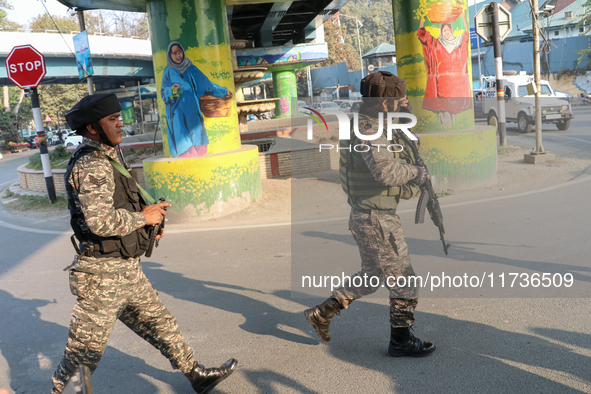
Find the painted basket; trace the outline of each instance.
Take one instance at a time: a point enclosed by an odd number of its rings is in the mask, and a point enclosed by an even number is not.
[[[452,23],[462,14],[463,10],[462,6],[455,2],[439,2],[432,5],[429,9],[427,13],[429,20],[433,23]]]
[[[232,107],[232,98],[219,98],[207,95],[202,95],[199,100],[199,105],[202,112],[204,116],[209,118],[218,117],[227,117],[230,115]]]

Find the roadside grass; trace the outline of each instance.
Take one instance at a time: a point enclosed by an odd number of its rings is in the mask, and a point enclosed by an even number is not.
[[[5,206],[9,211],[59,211],[67,209],[67,199],[62,196],[57,196],[55,204],[51,204],[47,196],[24,196],[16,195],[8,190],[4,195],[7,197],[15,197],[16,200],[6,203]]]
[[[437,196],[440,197],[451,195],[453,195],[453,190],[451,189],[448,189],[444,190],[440,191],[442,192],[437,193]]]

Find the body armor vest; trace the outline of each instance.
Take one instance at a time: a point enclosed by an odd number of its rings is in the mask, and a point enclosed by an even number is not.
[[[360,154],[353,149],[353,141],[357,140],[353,130],[353,124],[351,124],[351,136],[349,140],[341,140],[339,144],[340,146],[340,159],[339,168],[341,185],[343,190],[354,203],[361,209],[370,209],[391,210],[396,208],[401,198],[406,199],[413,197],[413,189],[408,185],[392,187],[386,186],[376,181]],[[412,164],[412,160],[408,160],[406,153],[404,153],[404,159],[400,153],[392,153],[392,157],[402,163]]]
[[[90,146],[84,146],[75,151],[70,160],[65,175],[65,180],[69,211],[71,215],[71,226],[80,244],[82,253],[92,257],[119,257],[128,258],[141,256],[147,249],[149,242],[148,232],[145,226],[123,237],[100,237],[91,232],[87,224],[78,198],[78,191],[72,187],[69,181],[71,173],[76,162],[81,158],[100,149]],[[115,185],[115,192],[113,196],[114,209],[126,209],[131,212],[139,212],[147,205],[136,185],[136,174],[132,172],[133,178],[127,178],[113,167],[113,173]]]

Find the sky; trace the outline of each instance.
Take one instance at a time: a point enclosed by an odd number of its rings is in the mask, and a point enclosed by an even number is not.
[[[65,16],[67,15],[67,8],[56,0],[11,0],[7,1],[14,7],[12,10],[7,10],[8,15],[7,19],[24,25],[28,24],[29,20],[45,12],[45,8],[43,6],[42,1],[44,2],[47,8],[52,15]]]

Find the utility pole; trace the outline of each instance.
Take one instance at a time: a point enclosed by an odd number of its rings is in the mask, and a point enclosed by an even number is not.
[[[79,19],[80,32],[84,32],[86,30],[85,25],[85,23],[83,11],[79,10],[77,10],[78,19]],[[88,74],[87,79],[89,94],[92,95],[95,93],[94,91],[93,76]]]
[[[480,49],[480,36],[479,38],[477,34],[476,40],[477,46],[477,50],[479,73],[480,89],[484,89],[482,82],[482,70],[481,66]],[[476,5],[476,1],[474,4],[474,14],[476,14],[477,10]]]
[[[532,14],[533,57],[535,93],[535,147],[531,154],[542,154],[547,152],[542,145],[542,119],[540,99],[541,89],[540,51],[539,34],[539,15],[538,0],[531,0]]]
[[[502,53],[501,48],[501,40],[499,26],[499,18],[498,14],[499,10],[499,6],[497,2],[492,2],[488,7],[487,12],[492,12],[492,23],[493,33],[492,37],[494,52],[494,56],[496,75],[496,83],[498,112],[498,119],[499,145],[502,147],[506,147],[507,143],[506,138],[506,118],[504,94],[503,69]]]
[[[56,202],[56,194],[55,187],[47,145],[46,136],[44,129],[40,107],[39,95],[36,86],[30,90],[33,116],[37,134],[43,170],[49,199],[52,204]]]

